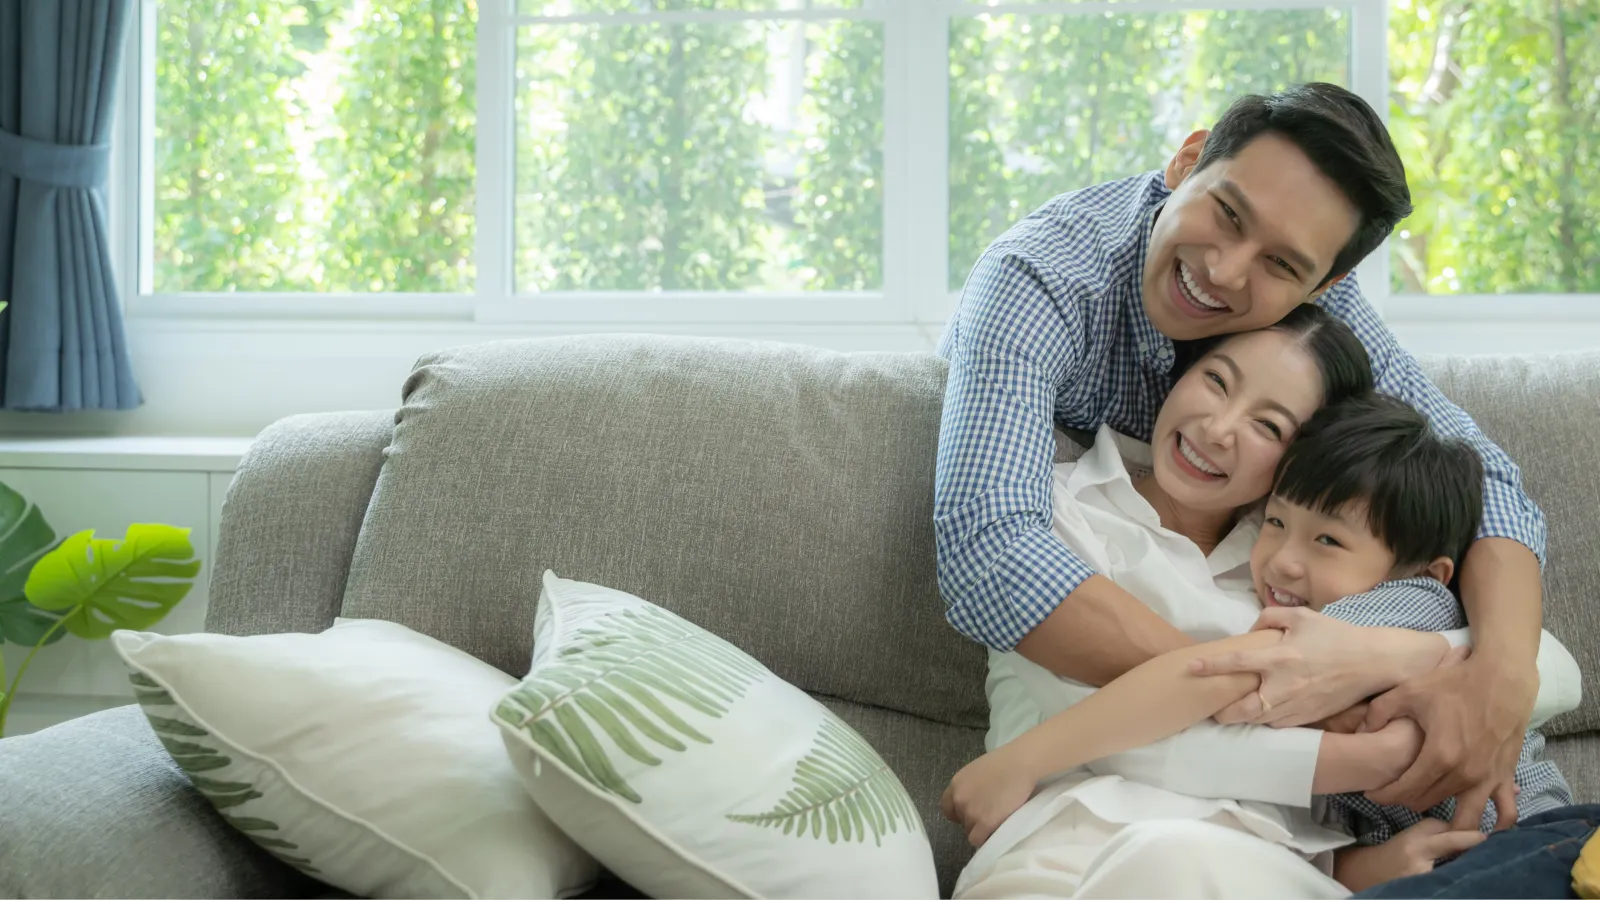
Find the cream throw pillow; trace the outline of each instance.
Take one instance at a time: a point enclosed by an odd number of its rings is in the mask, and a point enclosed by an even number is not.
[[[494,708],[507,748],[534,799],[576,842],[637,889],[655,897],[938,897],[933,855],[916,808],[897,778],[869,744],[828,709],[719,637],[637,597],[603,587],[566,580],[547,571],[536,617],[534,658],[530,674]]]
[[[286,862],[336,887],[363,897],[565,897],[585,889],[596,878],[596,865],[533,806],[509,762],[496,730],[483,716],[516,680],[462,651],[392,622],[342,619],[323,633],[236,637],[213,634],[163,635],[118,630],[111,639],[129,668],[139,702],[167,750],[229,822]]]

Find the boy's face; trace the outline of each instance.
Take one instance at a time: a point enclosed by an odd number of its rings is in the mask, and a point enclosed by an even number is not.
[[[1334,517],[1287,502],[1274,495],[1268,499],[1262,531],[1251,553],[1251,567],[1257,593],[1264,606],[1306,606],[1316,611],[1340,599],[1368,591],[1394,576],[1395,555],[1384,542],[1372,534],[1366,521],[1367,510],[1363,503],[1347,503]]]
[[[1339,188],[1292,141],[1269,132],[1253,139],[1233,158],[1220,160],[1197,172],[1193,168],[1208,133],[1196,131],[1168,167],[1167,183],[1175,188],[1153,226],[1143,277],[1143,308],[1155,328],[1172,339],[1187,340],[1257,329],[1280,321],[1292,308],[1317,296],[1320,282],[1359,224],[1359,212]]]

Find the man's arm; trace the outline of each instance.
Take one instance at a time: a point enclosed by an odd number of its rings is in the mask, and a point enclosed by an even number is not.
[[[1102,575],[1093,575],[1079,585],[1061,604],[1014,647],[1018,654],[1055,673],[1094,686],[1105,685],[1144,662],[1196,642],[1121,587]]]
[[[949,367],[938,449],[935,485],[935,525],[939,583],[953,627],[1000,652],[1013,649],[1055,673],[1093,684],[1103,683],[1151,657],[1190,641],[1137,599],[1100,576],[1051,533],[1051,476],[1055,450],[1053,422],[1058,386],[1077,376],[1087,349],[1079,290],[1017,248],[998,244],[988,249],[969,279],[944,348]]]
[[[1463,559],[1460,587],[1476,650],[1466,664],[1420,678],[1388,704],[1375,708],[1374,716],[1414,714],[1429,737],[1415,766],[1380,800],[1423,809],[1459,794],[1457,823],[1475,822],[1496,782],[1509,784],[1537,691],[1537,635],[1542,617],[1542,594],[1539,572],[1545,548],[1546,524],[1542,513],[1523,490],[1520,471],[1510,457],[1483,434],[1470,417],[1435,388],[1366,302],[1352,276],[1329,290],[1322,304],[1352,326],[1370,352],[1379,389],[1409,402],[1427,417],[1437,432],[1466,439],[1476,448],[1485,468],[1484,517],[1477,540]],[[1449,694],[1454,698],[1423,704],[1415,701],[1426,694]]]

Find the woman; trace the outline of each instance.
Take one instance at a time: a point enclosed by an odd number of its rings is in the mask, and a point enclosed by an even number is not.
[[[957,896],[1214,893],[1343,898],[1348,892],[1328,876],[1328,851],[1349,842],[1348,836],[1322,827],[1308,809],[1311,794],[1378,788],[1399,775],[1417,751],[1415,729],[1406,723],[1376,735],[1335,735],[1307,729],[1197,728],[1149,748],[1070,772],[1050,782],[986,841],[957,884]],[[1054,530],[1077,554],[1194,638],[1207,640],[1247,631],[1261,609],[1250,590],[1248,557],[1259,523],[1242,514],[1267,495],[1278,460],[1296,431],[1320,406],[1372,389],[1368,359],[1355,335],[1316,307],[1307,304],[1270,329],[1224,338],[1189,355],[1197,361],[1180,377],[1163,406],[1148,447],[1102,428],[1093,449],[1077,463],[1056,467]],[[1014,653],[990,655],[991,747],[998,746],[1094,689],[1056,676]],[[1176,853],[1151,866],[1135,845],[1152,839],[1171,848],[1207,843],[1229,866],[1224,883],[1202,884],[1204,873],[1180,870]],[[1396,684],[1417,668],[1404,652],[1375,653],[1370,665]],[[1436,644],[1417,644],[1418,655],[1431,652],[1437,662]],[[1181,856],[1206,863],[1208,854],[1190,852]]]

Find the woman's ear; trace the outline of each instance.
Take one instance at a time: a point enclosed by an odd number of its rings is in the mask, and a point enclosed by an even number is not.
[[[1450,585],[1455,569],[1455,563],[1448,557],[1441,556],[1428,563],[1418,575],[1432,578],[1443,584]]]
[[[1165,173],[1165,182],[1169,190],[1175,190],[1194,168],[1198,161],[1210,130],[1201,129],[1192,133],[1187,137],[1178,151],[1170,161]]]

